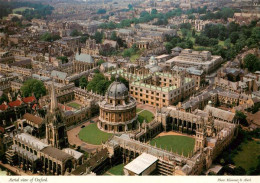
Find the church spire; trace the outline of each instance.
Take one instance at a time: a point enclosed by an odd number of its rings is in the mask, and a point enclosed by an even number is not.
[[[53,113],[55,112],[55,108],[56,110],[58,106],[56,95],[55,93],[54,82],[52,82],[51,87],[51,103],[50,112]]]

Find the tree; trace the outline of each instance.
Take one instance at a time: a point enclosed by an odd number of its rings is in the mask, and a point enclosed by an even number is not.
[[[72,32],[70,34],[70,36],[75,37],[82,35],[82,33],[76,29],[72,30]]]
[[[173,48],[173,44],[172,46],[171,42],[166,42],[165,45],[165,47],[167,51],[167,53],[171,53],[171,49]]]
[[[7,102],[8,104],[9,100],[7,96],[6,95],[6,94],[2,94],[2,96],[0,98],[0,106],[3,102]]]
[[[128,3],[128,8],[129,10],[133,10],[133,5],[129,4]]]
[[[61,56],[56,58],[62,61],[62,64],[67,63],[68,63],[68,58],[65,56]]]
[[[155,9],[152,9],[151,14],[152,15],[154,15],[158,13],[159,12]]]
[[[105,14],[106,13],[106,9],[98,9],[97,14]]]
[[[60,39],[60,36],[58,35],[52,35],[51,33],[48,32],[44,33],[44,34],[40,36],[40,40],[42,41],[46,41],[50,42]]]
[[[190,30],[192,26],[191,25],[190,23],[182,23],[180,26],[181,29],[186,29]]]
[[[101,59],[97,62],[98,65],[102,65],[100,64],[104,63],[106,62],[102,59]]]
[[[193,29],[192,32],[192,36],[193,38],[196,34],[195,29]]]
[[[92,38],[96,40],[96,43],[101,43],[104,35],[103,32],[96,32],[94,36]]]
[[[21,90],[23,96],[25,97],[32,96],[33,93],[34,95],[38,100],[41,96],[47,95],[46,94],[46,89],[42,81],[41,81],[34,79],[30,79],[28,80],[22,85]]]
[[[87,85],[87,90],[99,93],[100,94],[104,95],[108,87],[111,83],[111,81],[107,80],[103,74],[101,73],[95,73],[94,77],[93,78]]]
[[[79,81],[79,85],[82,89],[83,88],[87,87],[88,82],[85,76],[82,76]]]
[[[240,123],[241,124],[245,126],[248,126],[248,123],[246,119],[247,116],[242,112],[240,111],[236,111],[235,115],[235,119],[237,119]]]
[[[117,41],[117,37],[118,38],[115,31],[113,31],[110,38],[112,40]]]
[[[118,77],[118,81],[120,81],[122,83],[129,89],[129,81],[124,78],[121,76]],[[111,82],[115,81],[116,79],[117,78],[113,75],[111,78]]]
[[[258,70],[260,70],[260,59],[256,56],[252,54],[247,54],[244,58],[244,66],[246,69],[247,67],[250,72],[254,72]]]
[[[230,37],[230,39],[231,43],[235,44],[239,37],[239,33],[237,32],[232,32],[229,37]]]

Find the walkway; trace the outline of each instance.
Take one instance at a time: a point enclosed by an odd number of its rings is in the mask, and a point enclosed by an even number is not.
[[[70,145],[74,145],[82,147],[80,148],[90,153],[96,151],[96,149],[100,149],[103,147],[100,145],[95,145],[89,144],[85,142],[84,142],[80,139],[78,135],[82,128],[80,128],[84,125],[87,126],[92,123],[88,122],[91,120],[95,122],[99,121],[98,120],[98,117],[95,117],[90,119],[78,126],[72,129],[67,131],[68,139]]]

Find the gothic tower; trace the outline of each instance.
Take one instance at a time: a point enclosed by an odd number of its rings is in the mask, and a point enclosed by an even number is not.
[[[211,111],[210,110],[209,115],[206,127],[207,135],[209,137],[214,137],[215,135],[214,121],[213,116]]]
[[[194,152],[198,152],[196,151],[203,149],[205,147],[206,139],[206,130],[205,125],[203,120],[203,124],[202,122],[201,127],[196,130],[195,144],[194,148]]]
[[[57,99],[55,93],[54,85],[52,82],[51,91],[51,101],[50,108],[47,113],[45,118],[46,132],[46,137],[47,143],[54,147],[61,149],[67,146],[67,141],[68,143],[67,136],[65,123],[65,119],[63,113],[59,107],[58,106]]]

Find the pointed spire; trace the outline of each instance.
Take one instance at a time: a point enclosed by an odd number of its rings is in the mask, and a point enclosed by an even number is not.
[[[52,82],[51,89],[51,103],[50,112],[53,113],[58,106],[57,100],[54,87],[54,82]]]

